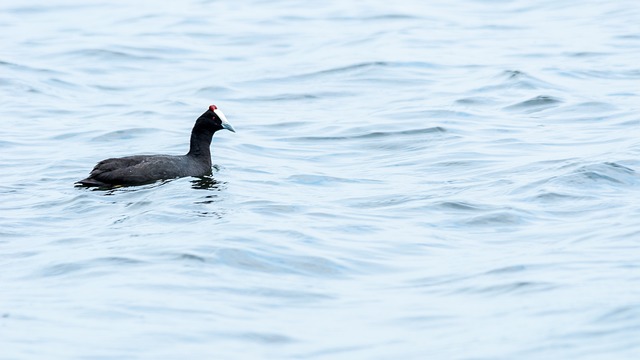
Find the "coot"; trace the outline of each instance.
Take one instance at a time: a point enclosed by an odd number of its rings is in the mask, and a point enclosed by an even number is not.
[[[215,105],[211,105],[196,121],[191,133],[190,146],[189,152],[185,155],[174,156],[170,155],[141,155],[107,159],[99,162],[90,173],[89,177],[76,183],[82,186],[99,187],[126,186],[148,184],[158,180],[192,176],[202,176],[211,174],[211,161],[210,144],[214,133],[219,130],[225,129],[236,132],[224,115]]]

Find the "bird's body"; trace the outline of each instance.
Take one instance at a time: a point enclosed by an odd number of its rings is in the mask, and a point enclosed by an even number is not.
[[[138,155],[119,158],[112,158],[100,161],[91,172],[89,177],[78,182],[82,185],[87,186],[137,185],[150,183],[162,179],[167,179],[191,176],[203,176],[211,174],[211,161],[200,161],[196,158],[186,155],[170,156],[172,155]]]
[[[185,155],[139,155],[108,159],[100,161],[93,169],[87,178],[79,181],[78,185],[104,187],[139,185],[151,183],[158,180],[192,176],[205,176],[211,173],[211,161],[210,144],[214,133],[221,129],[227,129],[236,132],[222,113],[213,104],[196,122],[191,134],[190,151]]]

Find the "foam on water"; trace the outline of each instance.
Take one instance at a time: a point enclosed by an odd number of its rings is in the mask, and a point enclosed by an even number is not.
[[[280,1],[92,2],[61,0],[51,3],[5,1],[0,7],[0,99],[1,131],[0,236],[0,342],[3,358],[183,358],[185,354],[203,358],[493,358],[634,358],[640,350],[639,236],[640,160],[637,21],[640,9],[633,1],[575,3],[570,1],[478,1],[328,2],[315,6]],[[185,154],[193,120],[212,102],[223,110],[238,132],[217,134],[213,140],[214,175],[104,191],[73,188],[102,158],[145,153]]]

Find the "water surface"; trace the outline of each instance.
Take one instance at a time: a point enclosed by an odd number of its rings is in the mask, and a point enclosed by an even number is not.
[[[640,69],[639,6],[633,1],[485,1],[326,2],[314,5],[284,1],[84,2],[73,0],[47,2],[10,0],[0,4],[0,113],[3,125],[0,134],[0,258],[0,346],[5,359],[174,359],[178,358],[259,359],[515,359],[532,358],[633,359],[640,351],[640,118],[638,114]],[[192,123],[211,103],[223,110],[238,133],[219,132],[213,140],[214,170],[212,177],[178,179],[145,186],[96,191],[72,187],[102,158],[144,153],[185,153]]]

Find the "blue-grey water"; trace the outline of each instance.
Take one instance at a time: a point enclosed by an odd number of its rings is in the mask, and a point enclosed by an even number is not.
[[[640,347],[640,4],[635,0],[606,1],[528,0],[343,1],[305,2],[249,0],[227,1],[45,1],[3,0],[0,9],[0,359],[638,359]],[[104,191],[73,187],[101,158],[150,153],[185,154],[193,121],[211,104],[217,104],[238,131],[217,133],[212,144],[214,175]]]

